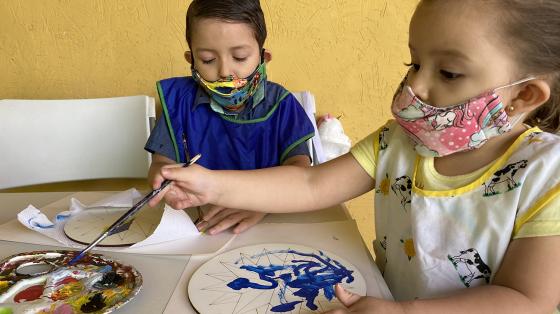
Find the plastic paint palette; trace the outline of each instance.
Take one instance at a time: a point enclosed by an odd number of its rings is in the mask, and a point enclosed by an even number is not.
[[[98,254],[89,254],[72,267],[66,264],[78,253],[78,251],[37,251],[17,254],[6,258],[0,262],[0,303],[13,309],[17,313],[21,312],[30,313],[109,313],[122,306],[133,298],[140,291],[142,284],[142,276],[132,267]]]
[[[188,287],[188,296],[194,308],[200,313],[214,313],[218,314],[237,313],[319,313],[342,306],[334,295],[334,287],[338,282],[349,291],[362,295],[366,294],[366,284],[363,277],[355,266],[333,253],[293,244],[261,244],[237,249],[218,255],[201,266],[190,279]]]

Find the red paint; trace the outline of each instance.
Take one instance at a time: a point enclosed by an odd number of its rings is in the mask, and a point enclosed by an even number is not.
[[[28,301],[30,301],[38,299],[42,294],[44,289],[44,285],[36,285],[28,288],[20,292],[14,297],[14,301],[17,303]]]

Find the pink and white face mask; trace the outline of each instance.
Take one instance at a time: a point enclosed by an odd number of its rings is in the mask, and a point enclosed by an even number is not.
[[[534,79],[529,77],[481,94],[462,103],[442,108],[435,107],[425,103],[416,96],[409,85],[405,85],[406,77],[402,82],[393,99],[392,110],[393,115],[399,124],[414,143],[417,153],[426,157],[440,157],[463,151],[479,148],[491,138],[506,133],[523,117],[519,116],[509,121],[502,98],[495,92],[500,89],[513,86]]]

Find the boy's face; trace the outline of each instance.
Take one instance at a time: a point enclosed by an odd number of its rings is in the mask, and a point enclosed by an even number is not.
[[[245,78],[254,72],[261,59],[259,45],[256,39],[252,28],[248,25],[244,23],[228,22],[221,20],[209,18],[202,18],[194,21],[193,26],[193,31],[191,35],[191,47],[192,51],[186,51],[185,57],[189,63],[191,63],[204,79],[208,81],[214,81],[232,76],[240,78]],[[194,59],[194,65],[191,57],[191,52]]]

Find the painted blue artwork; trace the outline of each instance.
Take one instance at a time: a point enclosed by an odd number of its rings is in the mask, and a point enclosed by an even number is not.
[[[235,290],[252,289],[265,290],[278,289],[278,296],[280,304],[271,307],[270,312],[288,312],[294,310],[297,305],[304,302],[307,308],[314,311],[318,309],[315,300],[321,292],[329,300],[334,299],[334,286],[338,283],[350,283],[354,281],[353,272],[337,261],[318,250],[318,254],[301,252],[292,249],[267,251],[250,257],[253,259],[280,253],[290,254],[290,258],[281,263],[271,263],[267,265],[247,265],[240,259],[234,263],[241,269],[257,274],[261,283],[251,281],[249,278],[243,277],[236,278],[228,283],[228,287]],[[288,301],[285,294],[289,289],[294,296],[301,297],[300,301]]]
[[[342,307],[334,294],[334,286],[340,283],[348,290],[359,295],[367,295],[366,282],[359,270],[346,259],[331,252],[296,244],[270,243],[258,244],[234,249],[216,256],[197,269],[189,281],[188,290],[188,297],[192,305],[199,313],[212,314],[273,314],[277,313],[294,314],[315,314]]]

